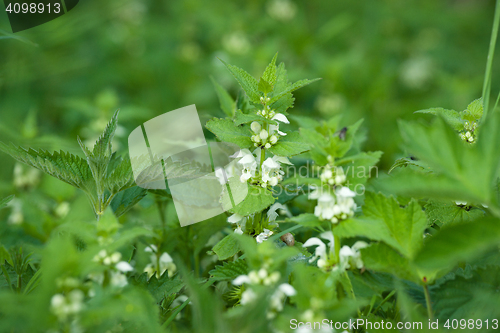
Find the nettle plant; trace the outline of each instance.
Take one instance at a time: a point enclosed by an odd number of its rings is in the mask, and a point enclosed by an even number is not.
[[[240,68],[225,64],[244,91],[235,100],[221,85],[214,83],[225,118],[212,118],[205,126],[221,141],[236,144],[240,148],[224,171],[215,173],[221,183],[230,182],[232,191],[249,189],[247,197],[227,213],[181,229],[169,191],[147,190],[135,186],[128,157],[113,152],[111,144],[117,124],[117,112],[91,150],[78,139],[85,158],[65,152],[55,153],[1,144],[0,149],[19,160],[84,191],[92,206],[96,220],[59,219],[46,213],[45,234],[36,245],[28,244],[34,255],[24,255],[23,249],[0,247],[0,265],[3,275],[0,296],[0,331],[13,332],[59,331],[64,332],[287,332],[300,326],[302,332],[313,332],[319,321],[323,331],[374,332],[367,323],[396,327],[398,322],[421,322],[426,329],[428,320],[441,319],[441,325],[453,325],[453,319],[472,319],[464,327],[494,326],[499,312],[492,304],[499,304],[499,281],[500,157],[500,117],[496,110],[487,116],[488,100],[478,99],[461,112],[436,108],[423,111],[437,116],[430,126],[401,122],[401,132],[410,157],[397,160],[390,175],[368,182],[379,175],[376,166],[382,152],[362,152],[361,122],[342,127],[340,116],[321,121],[292,113],[294,91],[316,80],[289,82],[284,64],[276,65],[277,54],[258,80]],[[364,324],[340,329],[335,323],[364,320]],[[34,228],[27,222],[16,228],[25,232]],[[0,209],[12,200],[10,196],[0,202]],[[149,214],[156,207],[158,216]]]

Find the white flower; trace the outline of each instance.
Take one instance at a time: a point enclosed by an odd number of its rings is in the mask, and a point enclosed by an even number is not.
[[[296,295],[296,291],[291,285],[287,283],[282,283],[278,288],[271,297],[270,302],[270,312],[267,313],[267,318],[270,319],[274,318],[276,316],[276,312],[281,312],[283,309],[283,303],[287,295],[288,296],[292,296]]]
[[[277,156],[267,158],[262,165],[262,182],[263,182],[262,186],[265,187],[268,185],[275,186],[283,179],[284,171],[281,170],[281,163],[291,164],[289,160],[285,157]]]
[[[128,283],[126,276],[120,272],[112,272],[111,274],[110,281],[110,285],[116,287],[121,288],[125,287]]]
[[[333,167],[333,168],[329,165],[327,165],[323,170],[320,176],[322,183],[327,183],[333,186],[338,185],[336,186],[341,185],[346,181],[346,177],[342,168],[343,167]]]
[[[165,252],[160,256],[159,260],[159,264],[160,268],[156,267],[156,261],[158,253],[157,247],[154,245],[150,245],[144,250],[147,252],[156,252],[150,256],[151,263],[147,265],[144,269],[145,272],[147,272],[149,277],[153,275],[156,270],[158,277],[164,274],[168,269],[168,276],[171,277],[175,274],[177,268],[175,264],[169,254]]]
[[[251,129],[254,133],[259,134],[262,128],[260,124],[261,123],[259,123],[255,121],[251,123]]]
[[[282,136],[286,136],[287,134],[279,130],[279,123],[275,124],[277,125],[270,125],[269,128],[269,133],[272,135],[276,133]],[[289,124],[289,122],[285,115],[284,115],[280,113],[276,113],[272,118],[272,120],[275,120],[282,123]]]
[[[267,217],[269,222],[274,222],[279,215],[277,212],[278,209],[281,209],[287,211],[287,207],[286,206],[282,204],[277,202],[272,205],[271,205],[269,209],[268,208]]]
[[[320,190],[316,190],[309,194],[309,199],[317,199],[318,203],[313,213],[322,220],[329,220],[333,223],[338,223],[339,220],[343,220],[354,215],[356,207],[354,200],[355,193],[346,187],[342,187],[336,190],[335,196],[329,193],[324,193]]]
[[[82,291],[78,289],[73,289],[75,290],[70,291],[66,296],[62,294],[58,294],[54,295],[51,299],[51,304],[50,308],[51,312],[57,316],[60,321],[65,321],[69,316],[74,315],[78,313],[83,309],[84,305],[83,303],[84,295]]]
[[[248,181],[248,179],[255,177],[256,171],[258,166],[254,155],[247,149],[242,149],[239,153],[237,157],[241,157],[239,161],[238,162],[239,165],[243,166],[243,168],[242,173],[240,177],[240,181],[244,183],[244,182]]]
[[[273,232],[267,229],[264,229],[264,231],[258,235],[257,234],[256,240],[258,243],[262,243],[262,242],[267,240],[269,236],[270,236],[274,233]]]
[[[279,272],[274,272],[269,274],[267,270],[262,267],[259,271],[253,270],[248,273],[248,275],[241,275],[234,279],[232,283],[235,285],[250,284],[250,285],[259,284],[268,286],[275,283],[279,280],[281,276]]]
[[[355,267],[359,269],[363,268],[363,263],[361,259],[361,253],[359,250],[368,246],[366,242],[361,241],[357,241],[352,247],[346,246],[342,247],[339,253],[340,259],[340,265],[342,269],[349,269]]]
[[[227,222],[238,225],[235,231],[235,233],[240,234],[242,234],[244,231],[246,227],[246,223],[248,219],[247,217],[242,216],[238,214],[234,214],[230,216],[229,216],[227,220]]]
[[[247,289],[242,293],[241,298],[240,304],[243,305],[253,302],[257,297],[257,296],[253,290],[249,289]]]
[[[268,138],[269,134],[265,129],[262,129],[259,135],[260,139],[264,141]]]
[[[329,241],[328,250],[326,244],[318,238],[314,237],[307,240],[303,245],[303,247],[318,246],[315,250],[315,254],[311,257],[309,261],[312,262],[318,258],[317,264],[320,269],[326,269],[334,265],[335,250],[334,237],[332,231],[321,233],[320,237]]]
[[[119,262],[115,265],[116,269],[117,269],[122,272],[126,272],[133,271],[133,267],[127,262],[123,261]]]

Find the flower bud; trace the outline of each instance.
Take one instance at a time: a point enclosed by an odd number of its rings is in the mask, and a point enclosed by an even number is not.
[[[270,140],[269,140],[271,144],[274,144],[272,145],[276,144],[277,140],[278,142],[278,137],[277,139],[276,135],[271,135]]]
[[[260,132],[262,128],[261,129],[261,125],[257,122],[255,121],[251,123],[251,128],[253,132],[257,134],[258,133]]]
[[[268,137],[268,133],[264,128],[260,133],[259,135],[262,140],[266,140]]]
[[[270,143],[266,143],[265,146],[266,150],[267,149],[271,148],[271,144]]]

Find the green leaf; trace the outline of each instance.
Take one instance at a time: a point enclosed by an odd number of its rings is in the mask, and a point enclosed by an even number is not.
[[[253,143],[251,140],[251,132],[247,127],[235,126],[231,119],[222,119],[214,118],[206,123],[206,128],[216,135],[219,140],[225,142],[233,143],[237,145],[241,148],[246,148],[253,147]]]
[[[481,119],[483,114],[483,100],[482,98],[478,98],[469,104],[465,112],[466,114],[471,116],[473,121],[477,121]]]
[[[265,118],[254,113],[249,113],[247,114],[243,113],[239,110],[237,110],[235,114],[234,121],[235,126],[238,126],[242,124],[249,123],[254,121],[263,122],[274,125],[278,124],[277,123],[277,122],[273,120]]]
[[[178,275],[170,278],[168,275],[168,271],[165,271],[158,280],[155,273],[148,281],[147,278],[147,273],[145,272],[138,276],[135,276],[135,280],[132,280],[134,284],[143,286],[151,293],[157,304],[164,298],[172,294],[180,292],[183,288],[184,284]]]
[[[219,260],[225,260],[233,256],[240,251],[240,244],[236,238],[231,234],[225,237],[221,240],[213,247],[212,251],[216,253],[218,257]]]
[[[280,137],[277,143],[267,150],[275,155],[284,156],[286,157],[296,155],[308,151],[310,147],[306,140],[301,136],[299,132],[291,132],[284,136]]]
[[[360,250],[362,259],[365,267],[370,270],[392,274],[402,279],[418,282],[421,280],[413,268],[412,270],[409,260],[387,245],[383,243],[374,243],[367,247]]]
[[[493,218],[483,218],[472,222],[443,227],[437,235],[430,237],[421,250],[415,258],[415,264],[424,270],[441,268],[444,269],[450,269],[459,262],[474,259],[493,247],[500,244],[500,220]]]
[[[378,178],[378,169],[375,165],[377,164],[383,154],[380,150],[375,152],[364,152],[337,160],[335,164],[338,166],[342,167],[347,179],[349,185],[354,188],[359,184],[365,184],[368,179],[373,177]]]
[[[439,108],[433,108],[422,110],[416,111],[415,113],[433,114],[434,115],[442,116],[445,121],[456,131],[460,131],[464,129],[464,122],[459,112],[452,110],[442,108],[438,107]]]
[[[136,186],[133,187],[129,188],[116,194],[112,200],[110,205],[113,210],[114,214],[118,217],[124,214],[147,195],[147,190]]]
[[[233,65],[228,64],[222,60],[221,60],[231,73],[236,79],[245,92],[252,102],[256,103],[260,103],[260,95],[258,91],[258,84],[257,80],[244,70],[237,67]]]
[[[430,225],[434,223],[441,227],[441,226],[451,224],[456,224],[464,222],[469,222],[475,220],[484,216],[484,211],[475,207],[465,206],[460,206],[455,203],[451,202],[442,202],[435,200],[430,200],[425,206],[425,211]]]
[[[248,267],[246,261],[242,259],[238,259],[240,260],[230,262],[226,262],[221,265],[216,266],[215,269],[211,270],[209,273],[212,279],[217,281],[232,280],[241,275],[246,275],[248,272]]]
[[[305,213],[289,218],[287,218],[287,222],[293,222],[301,225],[305,227],[313,228],[318,227],[322,225],[322,223],[318,218],[318,217],[313,214],[309,213]]]
[[[281,98],[294,91],[312,83],[321,79],[318,78],[316,79],[311,79],[313,80],[306,79],[300,80],[291,85],[287,86],[286,88],[282,90],[278,90],[277,86],[275,88],[272,95],[271,99],[269,103],[271,104],[276,102],[277,101]]]
[[[262,76],[263,79],[273,87],[277,80],[277,74],[276,61],[278,54],[279,53],[276,53],[272,60],[265,70]]]
[[[14,195],[11,195],[1,200],[0,201],[0,209],[5,208],[10,201],[14,198]]]
[[[261,187],[253,185],[248,186],[248,193],[245,199],[233,208],[231,211],[242,216],[247,216],[254,213],[259,212],[270,206],[270,205],[274,203],[275,199],[270,191]]]
[[[363,211],[364,215],[369,219],[377,220],[382,230],[378,233],[383,236],[382,240],[400,252],[406,257],[411,259],[420,248],[422,244],[424,231],[427,226],[427,222],[426,217],[419,204],[413,199],[405,208],[401,208],[399,204],[394,197],[386,197],[382,194],[377,194],[367,191]]]
[[[109,190],[113,194],[120,192],[127,189],[135,186],[135,182],[130,160],[127,156],[121,158],[117,158],[114,154],[108,166],[108,174],[105,179],[105,188]]]
[[[266,94],[270,93],[273,89],[272,85],[265,80],[266,79],[260,78],[258,85],[258,90],[263,93]]]
[[[408,158],[404,157],[396,160],[387,173],[391,173],[394,169],[402,167],[406,167],[411,166],[416,167],[422,170],[428,171],[432,171],[428,165],[427,165],[423,162],[413,158]]]
[[[62,151],[58,152],[50,153],[42,149],[38,150],[22,148],[0,142],[0,150],[8,154],[18,161],[36,168],[56,178],[76,187],[90,192],[95,186],[93,180],[92,173],[86,161],[79,157]]]
[[[347,127],[345,134],[345,138],[341,138],[340,135],[332,135],[329,139],[330,143],[326,149],[328,154],[335,158],[339,158],[344,156],[351,148],[353,146],[355,135],[364,119],[361,119],[354,124]],[[335,122],[338,120],[334,119],[332,120]]]
[[[227,91],[211,77],[211,79],[215,88],[220,104],[222,111],[229,117],[233,117],[235,111],[236,103]]]

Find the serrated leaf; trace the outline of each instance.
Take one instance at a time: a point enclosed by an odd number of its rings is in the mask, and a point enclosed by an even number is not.
[[[363,119],[361,119],[354,124],[346,127],[348,128],[345,131],[345,138],[341,138],[339,134],[334,135],[330,136],[329,141],[330,141],[328,145],[325,149],[326,149],[327,153],[335,158],[341,158],[350,150],[353,145],[353,140],[354,142],[355,135],[363,121]],[[336,127],[337,119],[333,118],[332,121],[334,124],[330,125]]]
[[[237,67],[233,65],[228,64],[222,60],[221,60],[231,73],[236,79],[245,92],[252,102],[258,103],[260,99],[260,95],[258,91],[258,84],[257,80],[244,70]]]
[[[471,117],[472,115],[473,120],[477,121],[481,119],[483,114],[483,100],[482,98],[478,98],[469,104],[466,111]]]
[[[425,212],[427,216],[428,220],[430,224],[436,224],[439,226],[455,224],[472,221],[484,216],[484,211],[480,209],[475,207],[465,206],[460,206],[455,203],[451,202],[442,202],[434,200],[430,200],[425,206]]]
[[[147,190],[137,186],[129,188],[116,194],[112,200],[110,205],[113,210],[114,214],[119,217],[125,213],[141,200],[147,195]]]
[[[267,150],[275,155],[288,157],[289,156],[293,156],[308,151],[310,147],[306,140],[301,136],[299,132],[292,132],[284,136],[280,137],[277,143]]]
[[[206,128],[216,135],[219,140],[226,142],[233,143],[237,145],[241,148],[248,148],[253,146],[253,142],[251,140],[251,132],[247,127],[235,126],[231,119],[222,119],[214,118],[206,123]]]
[[[242,113],[240,110],[237,110],[235,114],[234,121],[235,126],[237,126],[255,121],[268,123],[269,124],[276,125],[277,123],[276,121],[265,118],[254,113],[250,113],[246,114]]]
[[[56,178],[76,187],[84,190],[91,191],[96,185],[92,186],[93,179],[91,171],[86,161],[80,157],[64,152],[58,152],[50,153],[42,149],[39,150],[29,149],[14,146],[13,144],[9,145],[0,142],[0,150],[8,154],[18,161],[36,168]]]
[[[265,93],[263,94],[267,94],[271,92],[272,92],[273,88],[271,84],[266,81],[265,79],[261,78],[260,79],[258,85],[258,89],[259,91]]]
[[[374,271],[392,274],[402,279],[418,282],[421,280],[414,270],[412,270],[409,260],[387,245],[383,243],[374,243],[367,247],[360,250],[361,252],[361,257],[366,268]]]
[[[11,195],[1,200],[0,201],[0,209],[5,208],[10,201],[14,198],[14,195]]]
[[[370,192],[366,192],[365,203],[363,207],[363,213],[369,219],[376,220],[380,222],[389,237],[384,237],[383,241],[397,250],[407,257],[411,259],[420,248],[423,242],[423,234],[427,224],[426,217],[419,204],[413,199],[405,208],[401,208],[399,204],[394,197],[385,197],[382,193],[377,194]]]
[[[445,121],[454,129],[458,131],[460,131],[464,129],[464,122],[459,112],[452,110],[442,108],[438,107],[439,108],[431,108],[423,110],[416,111],[415,113],[431,114],[436,115],[442,116]]]
[[[417,254],[414,261],[422,270],[436,269],[438,268],[445,269],[450,269],[459,262],[470,260],[479,256],[496,245],[500,244],[500,220],[493,218],[483,218],[476,221],[443,227],[437,235],[431,237],[426,241],[424,246]]]
[[[231,209],[231,211],[242,216],[247,216],[254,213],[259,212],[270,206],[270,205],[274,203],[275,199],[270,191],[258,186],[252,185],[248,187],[248,193],[244,200]]]
[[[263,79],[273,87],[277,80],[276,58],[277,60],[278,53],[276,53],[270,63],[266,68],[262,76]]]
[[[338,166],[342,167],[347,179],[349,186],[355,187],[359,184],[365,184],[368,178],[378,177],[378,169],[375,165],[377,164],[383,154],[380,150],[375,152],[364,152],[337,160],[335,164]]]
[[[300,80],[282,90],[278,90],[277,86],[275,88],[272,95],[271,99],[269,103],[271,104],[274,103],[284,96],[294,91],[312,83],[321,79],[318,78],[316,79],[311,79],[313,80],[306,79]]]
[[[246,275],[248,272],[248,267],[246,261],[242,259],[238,259],[240,260],[230,262],[226,262],[221,265],[216,266],[214,269],[209,272],[211,279],[218,281],[232,280],[241,275]]]
[[[412,166],[428,171],[432,171],[428,165],[427,165],[423,162],[416,159],[408,158],[404,157],[396,160],[387,173],[391,173],[394,169],[404,167]]]
[[[215,88],[220,104],[220,106],[223,112],[229,117],[233,117],[235,110],[236,103],[227,91],[211,77],[212,82]]]
[[[184,284],[178,275],[170,278],[168,275],[168,271],[165,271],[158,280],[155,273],[148,281],[147,277],[147,273],[145,272],[140,275],[135,277],[134,282],[137,285],[141,285],[147,289],[152,295],[158,304],[163,298],[167,297],[172,294],[180,292],[184,286]]]
[[[240,244],[236,238],[231,234],[225,237],[221,240],[213,247],[212,251],[216,253],[218,257],[219,260],[225,260],[233,256],[240,251]]]

